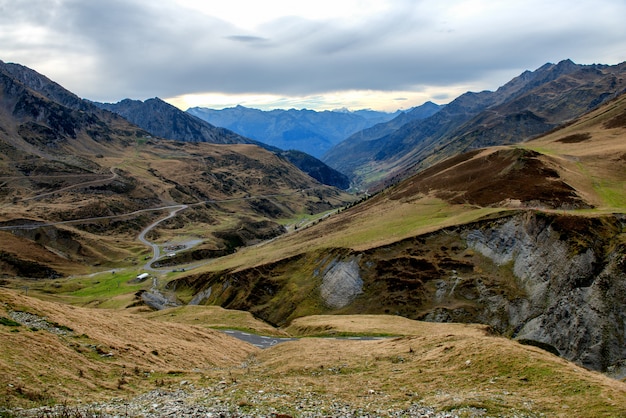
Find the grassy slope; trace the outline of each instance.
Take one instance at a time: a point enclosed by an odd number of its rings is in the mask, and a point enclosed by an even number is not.
[[[373,414],[382,409],[400,409],[416,402],[444,409],[484,410],[491,416],[513,416],[517,413],[585,417],[626,415],[626,384],[583,369],[541,350],[490,335],[485,326],[471,325],[422,323],[394,316],[347,316],[300,318],[287,330],[295,333],[324,331],[342,334],[373,334],[383,330],[399,336],[371,341],[306,338],[278,345],[263,351],[205,328],[210,325],[261,329],[247,316],[210,307],[189,307],[141,316],[110,311],[79,308],[46,302],[5,290],[0,292],[0,316],[7,318],[10,310],[34,313],[59,326],[71,327],[73,334],[62,336],[44,330],[34,331],[24,326],[0,325],[0,406],[29,406],[62,402],[70,404],[116,397],[126,399],[151,388],[179,389],[183,379],[197,386],[214,388],[216,397],[235,405],[247,405],[249,394],[263,391],[265,402],[254,407],[297,415],[297,405],[304,399],[315,399],[321,413],[332,404],[340,402]],[[173,323],[169,321],[192,322],[199,326]]]
[[[438,307],[437,303],[420,297],[418,292],[401,292],[404,277],[417,287],[417,276],[422,277],[427,290],[435,294],[434,284],[428,272],[421,273],[409,264],[414,259],[403,256],[403,245],[416,245],[415,251],[421,252],[424,264],[429,264],[439,275],[457,267],[446,267],[446,260],[471,270],[465,274],[461,286],[471,286],[474,279],[487,283],[512,297],[520,290],[508,285],[511,272],[483,260],[472,252],[463,253],[447,250],[463,247],[463,243],[435,239],[429,240],[429,233],[443,228],[507,215],[525,209],[555,212],[555,216],[601,216],[606,213],[625,212],[626,206],[620,204],[620,198],[625,196],[626,171],[622,170],[626,153],[625,129],[620,126],[608,128],[604,124],[625,112],[625,100],[617,100],[596,112],[608,115],[598,120],[594,113],[587,116],[594,122],[579,121],[559,136],[511,147],[489,148],[453,158],[433,168],[426,170],[356,206],[331,216],[312,226],[262,245],[246,248],[196,270],[177,289],[186,289],[184,301],[192,297],[191,285],[198,291],[210,286],[214,292],[208,302],[250,311],[275,324],[285,324],[297,317],[325,313],[396,313],[418,318]],[[367,251],[369,259],[361,263],[361,278],[365,283],[364,294],[343,310],[329,310],[317,291],[321,278],[318,272],[327,268],[329,260],[339,259],[352,251]],[[562,140],[581,130],[577,123],[594,132],[584,144]],[[457,302],[471,310],[475,306],[462,298],[449,301],[452,310]],[[367,264],[383,266],[387,271],[368,271]],[[601,175],[609,187],[596,181]],[[232,281],[239,282],[238,286],[225,288]],[[403,240],[421,236],[407,244]],[[399,257],[390,264],[387,258]]]
[[[190,325],[197,325],[205,328],[218,329],[236,329],[263,335],[284,337],[290,335],[285,332],[275,328],[253,317],[249,312],[233,310],[229,310],[216,306],[183,306],[141,314],[143,317],[154,321],[163,322],[180,323]]]
[[[346,211],[331,216],[311,227],[281,238],[261,247],[246,248],[235,255],[221,259],[206,268],[215,271],[227,268],[243,268],[266,263],[289,256],[323,248],[342,247],[363,250],[380,246],[436,230],[446,226],[461,224],[476,220],[494,213],[517,209],[515,205],[494,204],[485,206],[470,202],[466,204],[455,204],[427,193],[413,191],[407,192],[413,180],[409,179],[399,185],[382,192],[371,199]],[[583,210],[570,212],[584,216],[589,213],[599,213],[626,212],[626,171],[624,167],[626,160],[626,124],[623,120],[626,109],[626,96],[622,96],[564,128],[539,139],[510,147],[499,147],[488,149],[473,156],[479,163],[493,153],[522,148],[540,152],[538,158],[546,169],[553,169],[558,173],[563,183],[572,187],[582,199],[595,207],[593,211]],[[578,142],[562,139],[581,134],[589,135],[586,140]],[[469,177],[465,186],[480,180]],[[534,186],[533,179],[526,179],[531,190]],[[502,184],[495,187],[507,188],[505,176]],[[463,168],[449,167],[450,172],[459,171]],[[458,193],[464,193],[463,185],[459,185]],[[485,171],[487,175],[498,174]]]
[[[191,371],[198,368],[197,377],[207,369],[238,366],[249,355],[258,351],[256,348],[212,330],[179,324],[156,323],[134,315],[113,311],[73,307],[62,304],[46,302],[8,290],[0,290],[0,316],[8,319],[11,311],[27,312],[45,319],[49,323],[73,331],[67,335],[58,335],[46,330],[37,330],[25,325],[16,327],[0,325],[0,405],[26,406],[35,404],[55,402],[76,402],[80,399],[98,400],[118,396],[126,397],[142,392],[177,376],[195,375]]]
[[[502,210],[497,208],[478,208],[466,205],[451,205],[439,199],[427,198],[410,201],[384,202],[384,195],[373,198],[374,202],[367,207],[356,207],[328,217],[309,227],[262,245],[242,249],[235,254],[217,260],[198,271],[216,271],[233,268],[238,269],[267,263],[298,254],[336,247],[351,248],[355,250],[363,250],[389,244],[410,237],[434,231],[447,226],[470,222]]]
[[[184,203],[192,205],[176,219],[162,225],[152,237],[160,242],[185,234],[204,239],[210,248],[222,244],[211,234],[216,231],[237,227],[239,221],[276,220],[336,207],[353,199],[347,194],[320,184],[273,154],[255,146],[241,145],[190,144],[133,138],[130,146],[115,142],[107,149],[86,137],[66,144],[65,154],[79,153],[83,161],[91,160],[98,173],[68,174],[57,168],[54,155],[50,160],[40,159],[45,167],[25,177],[16,167],[22,163],[2,158],[1,166],[13,171],[10,177],[0,177],[9,185],[0,199],[0,222],[15,219],[32,219],[45,222],[129,213],[136,210]],[[33,250],[24,252],[55,267],[63,274],[87,273],[84,265],[102,264],[106,267],[130,265],[148,251],[135,240],[141,228],[168,214],[164,209],[122,218],[57,226],[63,233],[72,236],[71,248],[66,248],[57,239],[39,246],[39,256]],[[32,244],[36,232],[22,231],[17,245],[0,239],[0,250],[8,251]],[[249,199],[250,196],[271,196],[265,199]],[[98,149],[80,149],[90,144]],[[217,203],[201,204],[214,199]]]
[[[538,151],[553,159],[554,163],[562,167],[560,174],[588,200],[596,205],[599,211],[614,212],[624,212],[626,208],[626,171],[624,167],[626,160],[626,96],[622,96],[608,104],[586,115],[564,128],[522,145],[526,148]]]
[[[280,345],[257,356],[261,362],[259,368],[270,374],[269,379],[285,388],[297,388],[321,392],[325,396],[346,399],[358,404],[380,407],[408,405],[417,401],[447,409],[467,407],[485,408],[490,416],[512,416],[515,410],[527,413],[544,413],[550,416],[618,416],[626,413],[626,385],[594,372],[590,372],[534,347],[523,346],[505,338],[490,336],[484,326],[424,323],[391,316],[327,316],[300,318],[287,330],[296,331],[321,329],[338,333],[360,333],[386,330],[404,336],[374,341],[343,341],[308,339]],[[289,358],[294,360],[281,364],[280,358]]]

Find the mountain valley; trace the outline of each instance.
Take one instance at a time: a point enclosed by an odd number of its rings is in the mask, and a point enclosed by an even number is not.
[[[223,127],[268,144],[286,150],[299,150],[320,159],[328,149],[353,133],[380,123],[387,122],[401,112],[389,113],[366,111],[349,112],[343,111],[328,111],[318,112],[306,109],[298,110],[297,109],[265,111],[238,106],[219,110],[198,107],[187,109],[188,113],[217,126]]]
[[[229,416],[626,416],[626,99],[623,82],[624,66],[581,66],[565,61],[523,74],[495,92],[468,93],[429,114],[404,114],[350,136],[322,159],[331,166],[347,170],[352,182],[377,192],[353,194],[315,179],[276,150],[218,127],[203,141],[174,140],[77,96],[27,67],[0,62],[0,383],[0,416],[80,416],[91,411],[102,416],[220,415]],[[265,350],[232,337],[224,330],[237,330],[278,340]],[[146,301],[162,297],[161,310]]]

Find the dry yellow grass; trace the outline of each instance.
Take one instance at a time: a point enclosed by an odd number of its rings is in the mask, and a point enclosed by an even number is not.
[[[304,399],[313,399],[320,404],[320,414],[334,403],[343,403],[373,414],[386,409],[398,410],[419,403],[449,410],[484,410],[491,416],[511,416],[517,413],[569,417],[623,416],[626,412],[626,384],[586,370],[534,347],[523,346],[511,340],[489,335],[485,326],[475,325],[423,323],[393,316],[321,316],[297,319],[287,332],[326,330],[335,332],[373,334],[382,332],[404,336],[367,341],[327,338],[306,338],[261,350],[204,327],[216,324],[239,327],[245,324],[262,327],[246,314],[226,312],[220,308],[194,307],[142,315],[74,307],[42,301],[7,290],[0,290],[0,316],[7,317],[9,310],[30,312],[46,318],[48,322],[72,328],[74,334],[65,336],[20,327],[0,326],[0,405],[29,406],[52,402],[78,403],[119,397],[126,398],[158,386],[174,389],[183,378],[198,387],[228,387],[223,394],[234,404],[246,405],[251,394],[264,393],[265,403],[254,406],[297,415],[297,405]],[[170,324],[170,320],[201,325]]]
[[[484,325],[460,324],[437,324],[412,320],[400,316],[390,315],[315,315],[294,319],[284,331],[293,336],[307,336],[321,334],[383,334],[400,336],[423,335],[439,336],[453,332],[461,333],[468,337],[483,337],[489,328]]]
[[[178,375],[196,377],[211,370],[236,366],[259,349],[213,330],[180,324],[151,321],[136,315],[112,311],[81,308],[42,301],[7,290],[0,290],[0,316],[7,318],[10,311],[23,311],[43,317],[50,323],[55,323],[72,330],[71,335],[58,335],[44,330],[34,331],[25,326],[16,327],[0,326],[0,402],[16,405],[27,405],[39,402],[71,402],[104,399],[115,396],[126,397],[149,389]]]
[[[218,306],[203,306],[184,306],[146,313],[145,312],[142,316],[148,319],[161,322],[168,322],[200,326],[205,328],[224,329],[234,329],[243,330],[263,335],[272,336],[287,336],[286,333],[273,327],[268,324],[253,317],[249,312],[233,310],[228,310]]]
[[[282,344],[259,354],[257,367],[250,372],[253,376],[271,381],[275,391],[288,394],[283,402],[287,403],[296,398],[299,391],[307,391],[328,399],[337,399],[368,410],[406,407],[415,402],[450,410],[471,407],[487,410],[488,416],[513,416],[515,412],[543,414],[550,416],[573,417],[622,416],[626,413],[626,385],[596,373],[588,371],[535,348],[524,346],[503,338],[475,334],[475,329],[466,332],[461,328],[444,324],[431,324],[419,335],[371,341],[308,339]]]

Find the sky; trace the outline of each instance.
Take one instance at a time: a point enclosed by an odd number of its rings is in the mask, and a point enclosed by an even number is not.
[[[494,90],[525,70],[534,70],[546,63],[570,59],[579,64],[615,64],[626,61],[626,0],[208,0],[0,0],[0,61],[23,64],[43,74],[83,98],[104,102],[116,102],[125,98],[143,100],[157,96],[184,110],[195,105],[217,109],[239,105],[261,109],[288,108],[322,110],[343,108],[391,111],[411,108],[429,100],[444,105],[466,91]]]

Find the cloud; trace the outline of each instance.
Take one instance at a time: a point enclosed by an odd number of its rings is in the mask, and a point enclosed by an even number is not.
[[[209,3],[203,3],[203,11],[182,6],[173,0],[55,0],[0,0],[0,60],[20,62],[42,72],[81,96],[95,100],[114,101],[124,98],[172,97],[209,92],[228,94],[270,94],[287,97],[312,97],[339,91],[369,91],[396,92],[437,90],[438,97],[449,97],[440,89],[448,85],[450,90],[495,88],[526,69],[532,70],[546,63],[568,58],[580,63],[600,62],[612,64],[626,60],[626,27],[621,20],[626,14],[626,3],[607,0],[502,2],[482,0],[460,0],[441,2],[406,0],[388,0],[372,14],[366,7],[356,14],[320,13],[311,16],[276,13],[274,18],[268,13],[263,23],[241,25],[210,14]],[[267,0],[263,6],[271,8],[275,1]]]
[[[260,43],[265,42],[268,40],[265,38],[255,36],[239,35],[233,35],[231,36],[227,36],[224,38],[231,40],[239,42],[248,43]]]

